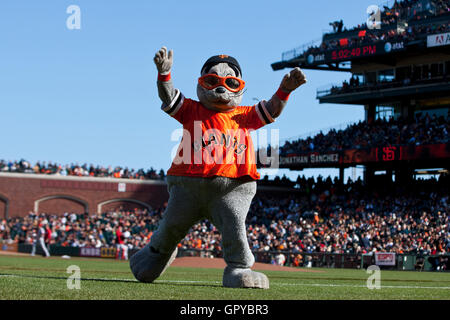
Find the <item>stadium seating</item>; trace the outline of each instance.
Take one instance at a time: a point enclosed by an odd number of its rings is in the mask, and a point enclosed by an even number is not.
[[[365,187],[361,180],[342,185],[336,180],[318,178],[317,180],[298,177],[296,184],[296,192],[275,194],[260,194],[254,198],[247,220],[249,245],[255,253],[278,251],[288,252],[294,256],[311,253],[336,253],[360,255],[371,252],[389,252],[428,255],[450,253],[449,194],[449,176],[442,175],[439,180],[420,180],[408,186],[399,186],[375,192]],[[50,243],[70,247],[116,247],[116,231],[119,226],[123,227],[123,234],[130,249],[141,248],[148,242],[162,215],[164,207],[149,211],[145,210],[125,211],[117,210],[96,215],[84,215],[69,213],[63,215],[37,214],[31,213],[24,218],[11,218],[0,222],[0,240],[19,243],[31,243],[33,228],[46,219],[52,231]],[[179,245],[180,249],[196,249],[210,252],[214,255],[220,255],[220,234],[212,224],[205,220],[194,226]]]
[[[165,177],[165,172],[161,169],[158,174],[153,168],[147,170],[143,169],[139,169],[139,170],[124,168],[117,166],[113,168],[112,166],[106,167],[83,164],[83,165],[74,164],[68,165],[63,165],[50,162],[38,162],[33,165],[29,162],[25,160],[13,161],[0,160],[0,172],[24,173],[37,174],[51,174],[63,176],[80,176],[103,177],[108,177],[132,179],[142,179],[163,180]]]
[[[312,152],[326,152],[339,151],[347,149],[357,149],[393,145],[417,145],[449,142],[450,122],[449,114],[446,118],[426,115],[416,117],[414,122],[410,122],[400,117],[396,120],[392,119],[379,119],[370,124],[364,121],[350,125],[345,130],[338,130],[332,129],[327,134],[320,133],[315,136],[286,142],[280,149],[280,155],[297,154]]]

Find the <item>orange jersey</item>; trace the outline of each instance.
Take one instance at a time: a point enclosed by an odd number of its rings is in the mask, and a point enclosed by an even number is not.
[[[238,178],[248,176],[255,180],[261,179],[257,170],[255,152],[250,132],[275,121],[267,110],[263,101],[252,107],[248,106],[239,106],[229,112],[215,112],[204,107],[200,102],[185,98],[182,93],[177,90],[176,96],[169,105],[162,104],[162,110],[169,114],[183,125],[183,137],[171,167],[168,171],[168,175],[178,176],[205,177],[222,176],[232,178]]]

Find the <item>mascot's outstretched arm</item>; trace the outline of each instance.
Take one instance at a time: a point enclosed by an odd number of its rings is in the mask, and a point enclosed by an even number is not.
[[[228,147],[232,139],[223,134],[223,148],[232,152],[232,157],[225,156],[223,160],[233,158],[233,162],[224,164],[215,161],[211,164],[206,164],[203,160],[204,151],[200,163],[193,163],[193,155],[187,157],[188,162],[184,162],[184,155],[179,163],[173,162],[167,174],[167,186],[170,196],[160,224],[145,247],[133,255],[130,260],[130,267],[136,279],[142,282],[151,283],[161,275],[176,257],[178,245],[196,222],[207,219],[217,227],[222,237],[223,256],[227,265],[223,274],[223,286],[230,288],[252,288],[269,289],[269,279],[262,273],[250,270],[256,260],[249,246],[245,222],[252,200],[256,193],[259,176],[255,163],[248,161],[241,164],[238,160],[238,146]],[[202,124],[202,134],[212,130],[224,132],[231,130],[237,134],[234,138],[245,153],[239,159],[250,159],[253,148],[253,144],[247,130],[236,129],[256,129],[273,122],[281,113],[287,102],[289,94],[306,82],[305,74],[297,67],[283,78],[279,89],[271,99],[260,103],[252,107],[246,106],[239,107],[245,87],[240,66],[235,58],[222,54],[209,58],[201,69],[201,76],[198,80],[197,89],[198,101],[184,98],[180,91],[174,88],[171,79],[171,71],[173,63],[173,53],[163,46],[155,55],[154,61],[158,70],[158,88],[159,96],[163,103],[161,109],[180,122],[187,131],[195,136],[195,129],[192,125],[195,119],[206,119]],[[203,146],[204,141],[202,136],[198,145],[207,151],[208,145]],[[195,144],[188,142],[188,148],[195,148]],[[216,144],[221,148],[218,140],[214,143],[210,139],[209,144]],[[184,145],[180,144],[181,151]]]
[[[154,61],[158,71],[158,79],[157,83],[159,96],[163,103],[168,105],[172,102],[176,94],[176,89],[175,89],[171,80],[171,70],[173,63],[173,49],[168,52],[166,47],[163,47],[155,54]]]
[[[273,118],[279,117],[287,103],[290,94],[299,87],[307,82],[306,76],[300,68],[296,67],[289,73],[285,75],[278,90],[268,102],[267,101],[266,107],[269,112]]]

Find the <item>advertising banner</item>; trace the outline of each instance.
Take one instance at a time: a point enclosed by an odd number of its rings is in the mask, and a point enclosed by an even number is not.
[[[115,248],[108,248],[102,247],[100,252],[100,256],[103,258],[114,258],[116,257],[116,253],[117,249]]]
[[[377,253],[379,252],[375,253],[375,264],[378,266],[395,266],[396,264],[396,254],[394,253]]]
[[[434,47],[450,45],[450,33],[446,33],[442,34],[439,34],[431,35],[427,37],[427,47]]]
[[[280,156],[280,167],[298,166],[303,167],[319,167],[322,165],[331,166],[343,164],[348,165],[383,162],[406,161],[413,161],[437,159],[450,159],[450,143],[443,143],[441,144],[425,145],[415,146],[417,145],[399,146],[387,146],[375,148],[361,149],[351,149],[333,153],[310,153],[302,155],[292,154],[285,156]]]
[[[99,257],[101,256],[101,252],[100,248],[88,247],[81,247],[80,250],[80,256],[85,257]]]
[[[401,152],[400,153],[401,147],[393,146],[387,146],[385,147],[381,147],[377,149],[377,161],[387,162],[401,160],[400,156]]]
[[[295,165],[316,166],[322,164],[338,164],[340,160],[339,153],[328,153],[324,154],[316,153],[311,153],[304,155],[292,155],[285,157],[280,157],[280,165],[283,166]]]
[[[99,248],[87,247],[83,247],[81,248],[80,249],[80,256],[84,257],[115,258],[116,254],[116,248],[109,248],[103,247]]]
[[[345,150],[343,153],[343,163],[348,164],[355,164],[372,162],[376,162],[377,160],[377,151],[376,147],[371,149],[357,149]]]
[[[413,145],[409,146],[401,146],[400,160],[420,160],[441,159],[450,158],[450,142],[445,144],[426,145],[416,146]]]

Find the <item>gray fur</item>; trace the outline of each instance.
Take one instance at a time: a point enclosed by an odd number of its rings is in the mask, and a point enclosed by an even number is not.
[[[172,69],[173,61],[173,52],[171,49],[168,53],[166,47],[162,47],[155,55],[154,60],[156,66],[159,74],[164,75],[170,74]],[[160,98],[164,104],[169,105],[172,101],[176,95],[176,91],[173,85],[172,81],[162,82],[157,80],[158,93]]]
[[[150,244],[156,251],[166,254],[171,254],[180,241],[186,236],[190,227],[200,220],[209,219],[218,229],[222,236],[222,243],[224,254],[224,259],[229,266],[237,268],[250,268],[254,263],[254,258],[248,244],[245,221],[251,202],[256,192],[256,181],[245,181],[223,177],[205,178],[168,176],[167,180],[170,197],[169,202],[157,231],[153,234]]]
[[[268,101],[267,100],[266,106],[267,110],[274,119],[279,117],[281,114],[284,108],[287,104],[287,101],[282,101],[278,96],[274,94],[272,98]]]
[[[172,81],[163,82],[159,81],[157,81],[158,93],[161,100],[165,105],[169,105],[173,100],[174,99],[176,94],[176,90],[173,85]]]
[[[147,283],[151,283],[157,278],[162,275],[174,260],[176,257],[178,251],[176,248],[171,254],[164,254],[153,252],[152,251],[148,243],[145,247],[133,255],[130,260],[130,267],[135,278],[141,282]]]
[[[254,263],[254,257],[249,247],[246,230],[245,221],[251,202],[256,192],[256,182],[233,179],[218,176],[213,178],[204,178],[168,176],[167,180],[170,197],[169,202],[159,226],[153,235],[149,244],[133,256],[130,262],[133,273],[137,279],[143,282],[152,282],[164,271],[171,262],[169,257],[173,257],[177,245],[185,236],[188,232],[190,227],[200,220],[208,219],[221,231],[224,257],[228,269],[224,273],[224,286],[231,287],[268,288],[268,279],[264,275],[249,270]]]
[[[224,259],[227,264],[223,276],[223,286],[234,288],[269,288],[269,280],[265,275],[251,270],[255,260],[248,244],[245,221],[251,202],[256,192],[256,181],[252,181],[222,177],[204,178],[167,176],[168,191],[170,195],[168,205],[158,228],[153,235],[150,243],[130,258],[130,265],[133,273],[138,280],[144,282],[151,282],[161,275],[174,259],[177,252],[177,245],[185,236],[193,225],[200,220],[207,218],[217,227],[221,234]],[[218,112],[229,112],[241,103],[243,92],[232,93],[224,87],[219,87],[209,91],[198,84],[197,94],[200,101],[205,107]],[[289,93],[307,81],[300,69],[296,68],[284,77],[280,87],[284,91]],[[171,71],[173,60],[173,53],[164,47],[156,53],[154,60],[160,74],[167,74]],[[158,81],[158,93],[164,104],[169,105],[175,97],[176,91],[171,81],[164,82]],[[227,63],[220,63],[207,70],[203,70],[202,74],[213,73],[223,77],[228,76],[241,77]],[[267,109],[274,119],[280,115],[287,102],[274,95],[266,104]]]
[[[299,87],[307,82],[306,77],[302,70],[300,68],[296,67],[289,73],[285,75],[280,85],[280,89],[286,93],[291,93]],[[265,106],[273,118],[276,118],[280,116],[284,108],[287,104],[287,101],[282,100],[275,94],[268,102]]]
[[[234,268],[226,267],[224,271],[223,278],[223,286],[231,288],[252,288],[269,289],[269,282],[268,278],[264,274],[253,271],[249,269]]]

